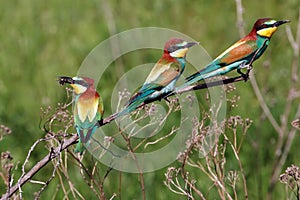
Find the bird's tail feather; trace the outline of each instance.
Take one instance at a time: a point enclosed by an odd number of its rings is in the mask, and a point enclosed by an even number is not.
[[[74,151],[76,153],[80,153],[80,155],[82,155],[85,149],[84,145],[83,144],[80,139],[79,140]]]
[[[115,118],[123,116],[128,114],[132,112],[136,109],[149,98],[149,94],[150,95],[156,91],[157,90],[150,90],[143,92],[139,92],[135,94],[135,95],[130,98],[125,108],[118,113],[116,114]]]
[[[219,75],[218,70],[221,67],[213,62],[209,64],[206,67],[195,73],[191,75],[186,78],[186,85],[190,85],[196,82],[203,80],[207,78],[209,78],[213,76]]]
[[[190,82],[191,81],[196,77],[200,75],[200,72],[197,72],[191,75],[184,79],[186,79],[186,82]]]
[[[199,72],[196,73],[186,78],[186,82],[177,87],[176,90],[179,90],[187,87],[195,83],[204,79]]]

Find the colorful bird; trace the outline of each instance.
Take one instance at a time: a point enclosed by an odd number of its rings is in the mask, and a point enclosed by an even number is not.
[[[269,18],[263,18],[256,21],[250,33],[238,41],[226,50],[210,63],[203,69],[192,75],[186,78],[186,83],[179,87],[181,88],[190,85],[198,81],[215,76],[225,74],[233,70],[237,69],[237,72],[243,76],[247,81],[248,75],[239,71],[243,68],[252,69],[252,62],[260,57],[264,52],[268,46],[270,42],[272,36],[280,25],[290,22],[289,20],[283,20],[277,21],[273,19]]]
[[[79,153],[82,155],[84,149],[84,144],[88,144],[90,139],[97,129],[102,122],[102,119],[104,112],[103,102],[101,97],[94,87],[94,80],[90,78],[86,77],[82,77],[78,76],[73,78],[69,77],[61,76],[58,81],[62,86],[66,83],[70,84],[74,90],[73,91],[74,96],[73,97],[73,111],[75,127],[79,138],[79,141],[75,149],[75,153]]]
[[[173,38],[165,43],[163,55],[159,60],[154,66],[144,83],[140,90],[134,95],[130,99],[127,104],[125,109],[118,113],[117,117],[131,112],[140,106],[143,102],[150,101],[157,98],[164,97],[164,95],[170,93],[174,88],[176,82],[184,70],[186,61],[186,55],[189,48],[200,43],[196,42],[186,42],[181,39]]]

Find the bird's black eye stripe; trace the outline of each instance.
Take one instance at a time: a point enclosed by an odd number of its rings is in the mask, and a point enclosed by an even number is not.
[[[171,46],[168,48],[168,52],[175,52],[177,50],[183,48],[179,46]]]
[[[273,27],[276,25],[274,24],[263,24],[259,26],[259,30],[267,28]]]
[[[85,87],[88,87],[89,85],[89,84],[82,80],[75,80],[75,83],[79,85],[81,85]]]
[[[267,25],[265,24],[263,24],[259,26],[259,30],[262,29],[267,28]]]

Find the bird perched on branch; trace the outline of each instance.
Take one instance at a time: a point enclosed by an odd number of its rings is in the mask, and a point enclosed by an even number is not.
[[[289,20],[281,20],[277,21],[273,19],[269,18],[263,18],[256,21],[250,33],[241,39],[231,46],[210,63],[203,69],[192,75],[186,78],[186,82],[178,88],[182,88],[204,79],[219,75],[225,74],[233,70],[237,69],[237,72],[241,74],[246,81],[248,78],[248,74],[252,67],[252,63],[262,55],[268,46],[270,42],[272,36],[280,25],[290,22]],[[247,68],[248,70],[247,74],[242,73],[241,70],[243,68]]]
[[[70,84],[73,89],[73,111],[75,127],[79,138],[79,141],[75,149],[75,153],[79,153],[82,155],[84,149],[84,144],[87,145],[90,139],[95,132],[99,126],[99,122],[101,125],[104,111],[103,102],[101,97],[94,87],[94,80],[90,78],[86,77],[82,77],[78,76],[73,78],[69,77],[61,76],[63,77],[59,77],[58,82],[62,85],[66,84]]]
[[[184,70],[186,61],[186,55],[189,48],[200,43],[196,42],[187,42],[177,38],[173,38],[165,43],[163,54],[159,60],[154,66],[144,83],[140,90],[131,97],[128,102],[125,108],[116,115],[115,117],[121,116],[129,113],[133,111],[137,108],[143,103],[157,98],[164,97],[164,95],[170,93],[174,88],[176,82]]]

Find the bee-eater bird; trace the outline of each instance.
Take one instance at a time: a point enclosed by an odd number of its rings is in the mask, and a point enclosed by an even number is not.
[[[99,125],[102,121],[103,114],[104,112],[103,101],[101,97],[94,87],[94,80],[90,78],[86,77],[82,77],[78,76],[73,78],[69,77],[61,76],[58,80],[61,85],[63,85],[66,83],[70,84],[73,89],[73,112],[75,127],[77,133],[79,138],[79,141],[75,149],[75,153],[79,153],[82,155],[84,149],[84,144],[88,145],[89,140],[95,132]]]
[[[173,38],[165,43],[163,54],[159,60],[154,66],[144,83],[140,90],[131,97],[126,105],[125,109],[119,112],[117,116],[119,116],[130,113],[137,108],[143,103],[158,98],[163,97],[167,94],[173,91],[176,82],[184,70],[186,61],[186,55],[189,48],[200,43],[196,42],[187,42],[177,38]]]
[[[235,43],[222,53],[210,63],[203,69],[192,75],[186,78],[186,82],[180,88],[187,86],[204,79],[219,75],[223,75],[233,70],[237,69],[237,72],[243,76],[246,81],[249,76],[239,71],[243,68],[246,68],[250,70],[252,67],[252,62],[260,57],[264,52],[268,46],[271,38],[277,29],[277,27],[281,25],[289,22],[289,20],[281,20],[277,21],[271,18],[263,18],[256,21],[250,33]]]

